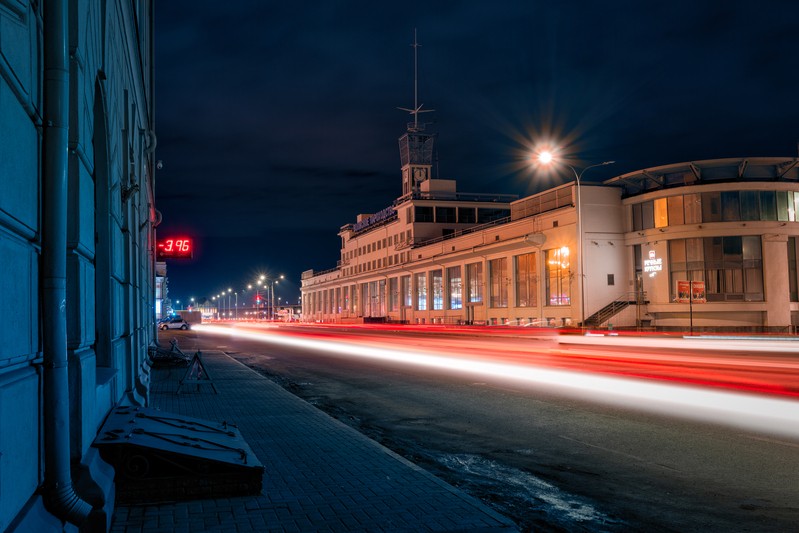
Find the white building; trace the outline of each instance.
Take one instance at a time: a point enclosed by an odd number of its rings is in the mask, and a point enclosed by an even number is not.
[[[796,268],[799,200],[799,167],[797,158],[759,158],[715,160],[676,164],[629,173],[596,185],[582,182],[579,195],[573,182],[512,202],[507,196],[465,195],[456,192],[455,181],[431,179],[428,155],[432,150],[433,137],[411,127],[400,140],[403,196],[378,214],[358,216],[356,223],[341,227],[341,256],[336,268],[322,272],[306,271],[302,277],[303,320],[315,322],[387,322],[435,324],[545,325],[607,327],[642,327],[728,331],[792,331],[799,322],[799,293]]]
[[[797,288],[797,248],[799,200],[799,158],[748,158],[715,160],[676,164],[629,173],[606,181],[607,186],[621,188],[625,226],[625,247],[632,251],[634,278],[648,296],[647,311],[654,325],[661,328],[694,326],[700,328],[793,331],[799,322],[799,292]],[[696,286],[693,291],[686,290],[692,281]]]

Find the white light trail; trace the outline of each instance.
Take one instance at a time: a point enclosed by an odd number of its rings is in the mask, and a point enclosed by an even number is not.
[[[759,353],[799,354],[799,340],[771,339],[764,337],[760,339],[723,337],[717,336],[692,336],[668,338],[646,337],[631,337],[608,335],[591,335],[587,336],[569,335],[558,336],[558,343],[562,344],[583,345],[596,345],[600,344],[605,347],[612,346],[644,347],[671,348],[680,349],[747,352],[752,351]]]
[[[534,367],[448,357],[417,351],[424,348],[416,344],[413,351],[353,343],[337,340],[318,340],[268,332],[236,330],[224,327],[203,325],[193,328],[198,331],[228,335],[271,344],[312,349],[352,357],[366,358],[482,376],[490,376],[534,385],[591,401],[740,428],[745,430],[781,436],[799,440],[799,402],[762,396],[645,381]]]

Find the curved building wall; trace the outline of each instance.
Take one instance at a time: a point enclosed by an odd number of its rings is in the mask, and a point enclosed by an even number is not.
[[[624,200],[628,229],[626,243],[640,255],[638,272],[649,301],[648,310],[654,325],[662,327],[684,327],[687,322],[699,328],[765,329],[788,332],[796,323],[791,317],[797,313],[799,303],[796,292],[795,240],[799,234],[798,212],[799,188],[796,183],[749,181],[738,179],[734,181],[670,188],[638,195]],[[687,300],[679,291],[693,283],[702,290],[701,298]],[[662,262],[662,271],[645,268],[652,257]]]

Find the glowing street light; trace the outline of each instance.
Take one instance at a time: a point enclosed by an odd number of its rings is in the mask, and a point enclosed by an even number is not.
[[[266,279],[265,275],[260,275],[257,280],[254,281],[253,284],[248,284],[247,287],[248,290],[252,289],[254,284],[256,293],[255,306],[255,317],[256,321],[259,319],[261,306],[261,289],[266,287],[264,280]],[[266,307],[266,302],[264,302],[264,310]],[[268,295],[268,288],[266,291]]]
[[[606,161],[588,166],[579,171],[569,164],[557,159],[554,153],[545,149],[537,154],[538,162],[543,165],[559,164],[568,167],[573,173],[576,179],[577,203],[577,225],[579,256],[578,261],[578,277],[580,281],[580,290],[581,296],[580,300],[581,306],[580,323],[581,327],[585,327],[585,284],[583,262],[584,262],[583,237],[583,227],[581,209],[582,204],[581,199],[581,179],[584,172],[591,168],[613,164],[616,161]]]
[[[284,278],[284,275],[280,275],[277,279],[272,279],[271,282],[270,310],[270,319],[274,321],[275,310],[274,289],[274,285]]]

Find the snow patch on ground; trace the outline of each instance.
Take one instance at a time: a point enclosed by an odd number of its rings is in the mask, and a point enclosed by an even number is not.
[[[564,492],[554,485],[524,471],[499,464],[495,461],[471,454],[445,454],[437,458],[442,465],[473,483],[492,486],[492,492],[499,493],[507,500],[516,500],[508,504],[515,506],[521,505],[529,507],[529,511],[543,516],[547,522],[559,525],[569,530],[574,528],[595,531],[614,531],[623,523],[606,515],[597,509],[586,499]],[[496,502],[501,506],[503,502]]]

